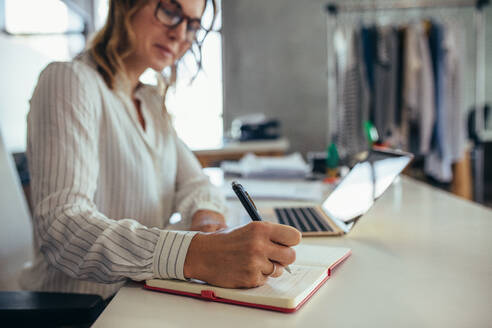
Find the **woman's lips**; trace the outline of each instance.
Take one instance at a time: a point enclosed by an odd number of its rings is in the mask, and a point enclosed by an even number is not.
[[[160,54],[164,57],[168,57],[172,58],[174,57],[174,53],[168,48],[164,46],[157,44],[155,46]]]

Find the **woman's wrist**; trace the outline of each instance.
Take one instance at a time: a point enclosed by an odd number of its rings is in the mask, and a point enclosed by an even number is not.
[[[203,257],[199,254],[204,251],[207,244],[205,240],[207,236],[203,233],[197,233],[193,238],[189,246],[185,260],[183,271],[184,277],[187,279],[193,278],[200,279],[201,264],[200,259]]]

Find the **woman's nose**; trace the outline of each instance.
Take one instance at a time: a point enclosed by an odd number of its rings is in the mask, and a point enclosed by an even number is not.
[[[185,18],[179,25],[172,29],[169,29],[169,34],[170,38],[179,42],[185,41],[186,39],[187,21]]]

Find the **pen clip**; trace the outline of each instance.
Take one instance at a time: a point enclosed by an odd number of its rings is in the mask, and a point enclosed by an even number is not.
[[[250,202],[257,211],[257,208],[254,202],[248,193],[243,189],[243,190],[245,194],[248,198]]]

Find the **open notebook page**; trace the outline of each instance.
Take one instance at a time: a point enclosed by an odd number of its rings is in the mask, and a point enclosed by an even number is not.
[[[243,302],[273,306],[285,308],[295,308],[327,275],[327,268],[291,265],[292,274],[284,273],[281,277],[275,278],[269,278],[266,284],[259,287],[247,289],[233,289],[211,286],[199,281],[188,282],[173,280],[148,280],[147,285],[155,287],[182,291],[191,293],[200,294],[202,290],[209,290],[214,291],[216,297],[229,299]]]
[[[299,265],[314,266],[318,266],[323,267],[327,269],[333,265],[350,252],[350,248],[336,247],[332,247],[312,245],[307,245],[304,244],[293,247],[296,252],[296,260],[294,264]]]

